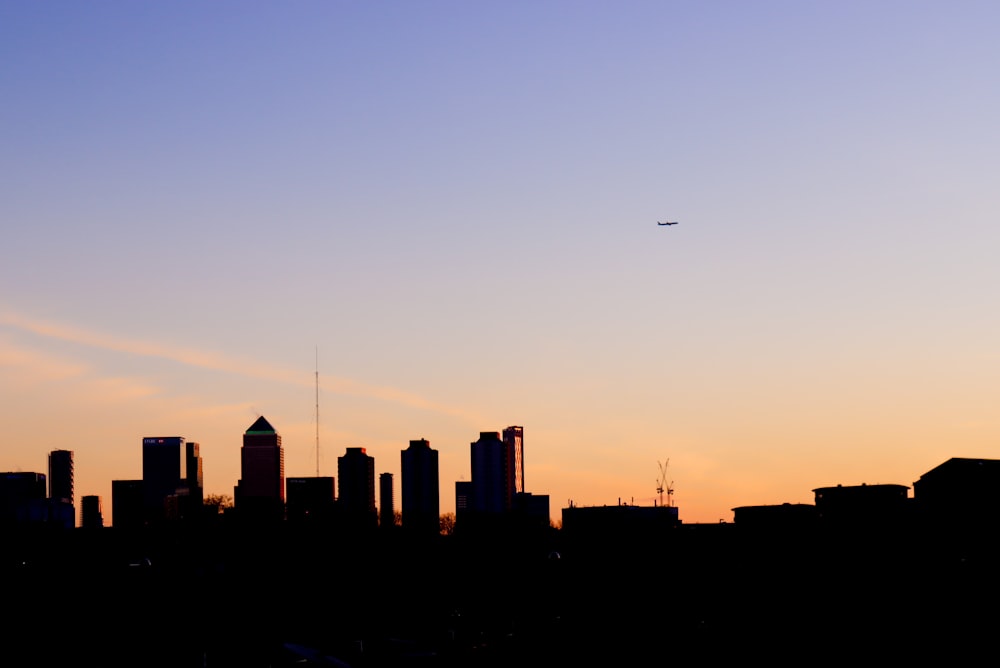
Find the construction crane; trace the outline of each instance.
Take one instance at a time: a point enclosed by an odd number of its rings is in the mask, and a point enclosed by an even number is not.
[[[669,462],[669,458],[663,463],[658,462],[660,476],[657,481],[657,486],[656,490],[659,496],[659,505],[664,507],[664,491],[667,495],[667,506],[670,507],[674,504],[672,500],[673,494],[673,481],[666,482],[667,469]]]

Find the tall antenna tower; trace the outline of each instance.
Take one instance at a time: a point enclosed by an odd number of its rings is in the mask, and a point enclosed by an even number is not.
[[[320,457],[319,452],[319,386],[318,363],[318,345],[316,348],[315,373],[315,409],[316,431],[315,440],[316,438],[316,477],[319,478],[319,461]]]

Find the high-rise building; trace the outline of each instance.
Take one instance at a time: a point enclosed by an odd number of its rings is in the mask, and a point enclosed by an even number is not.
[[[472,487],[472,497],[470,501],[470,509],[477,515],[496,515],[505,513],[511,510],[514,491],[513,487],[514,477],[511,467],[512,459],[508,445],[502,440],[500,432],[481,432],[479,440],[471,444]]]
[[[73,451],[65,450],[54,450],[49,453],[48,470],[49,499],[63,502],[70,505],[74,505],[74,474]]]
[[[503,430],[503,440],[507,448],[508,464],[512,478],[511,485],[512,483],[513,494],[525,493],[524,476],[523,426],[509,426]]]
[[[434,535],[440,532],[440,500],[438,451],[432,449],[426,439],[410,440],[408,449],[401,451],[402,491],[402,525],[405,530]]]
[[[87,529],[94,528],[102,528],[104,525],[101,500],[100,496],[92,495],[82,496],[81,503],[81,517],[80,526]]]
[[[375,501],[375,487],[374,458],[367,454],[364,447],[347,447],[344,455],[338,458],[338,481],[339,491],[337,503],[340,515],[348,525],[364,528],[377,526],[377,519]]]
[[[0,524],[44,523],[49,521],[49,507],[46,496],[46,474],[33,472],[0,472]]]
[[[284,459],[280,436],[266,419],[261,415],[244,434],[241,452],[241,477],[235,489],[235,507],[243,514],[251,513],[276,518],[284,517],[285,490]]]
[[[199,444],[175,437],[147,437],[143,439],[142,481],[145,517],[146,523],[155,523],[166,520],[196,518],[200,516],[203,497],[203,475]]]
[[[394,501],[393,478],[392,473],[387,472],[379,473],[379,497],[380,501],[379,512],[379,526],[385,528],[390,528],[395,526],[395,506]]]

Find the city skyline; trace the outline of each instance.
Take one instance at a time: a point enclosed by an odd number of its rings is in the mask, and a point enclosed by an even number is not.
[[[737,505],[810,502],[812,488],[865,483],[908,484],[950,457],[995,458],[1000,452],[1000,426],[994,418],[1000,318],[993,307],[1000,276],[995,112],[1000,103],[993,67],[1000,8],[991,4],[722,2],[547,3],[519,6],[428,4],[255,6],[42,5],[17,0],[1,6],[0,131],[0,394],[5,430],[0,469],[44,472],[50,451],[72,450],[74,497],[99,496],[111,523],[112,480],[135,480],[142,472],[141,437],[175,434],[200,444],[206,494],[231,494],[240,474],[240,448],[245,427],[264,414],[282,432],[286,477],[336,476],[337,456],[361,447],[401,486],[400,450],[424,438],[440,453],[441,513],[455,511],[454,483],[471,480],[468,446],[480,432],[525,425],[527,491],[549,495],[552,515],[567,505],[653,504],[664,460],[684,522],[728,521]]]

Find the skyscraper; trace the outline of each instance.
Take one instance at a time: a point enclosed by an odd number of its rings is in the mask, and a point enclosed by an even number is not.
[[[514,478],[511,464],[513,460],[508,445],[502,440],[500,432],[481,432],[479,440],[471,444],[472,488],[472,497],[470,501],[470,510],[477,515],[497,515],[505,513],[511,509],[514,490]]]
[[[102,528],[104,525],[101,498],[95,495],[82,496],[81,503],[81,519],[80,523],[81,527],[89,529],[96,528]]]
[[[283,450],[281,444],[281,437],[267,420],[261,415],[244,434],[241,452],[241,477],[235,489],[235,505],[240,512],[262,513],[272,517],[283,517],[285,497]]]
[[[48,470],[49,499],[74,505],[74,475],[73,452],[66,450],[54,450],[49,453]]]
[[[31,523],[43,523],[49,521],[49,510],[46,495],[46,474],[33,472],[0,472],[0,525]]]
[[[142,481],[145,521],[153,523],[165,520],[196,519],[200,514],[203,497],[203,475],[199,444],[176,437],[147,437],[143,439],[142,471]]]
[[[395,526],[395,509],[394,500],[393,477],[392,473],[387,472],[379,473],[379,526],[385,528],[390,528]]]
[[[73,452],[66,450],[52,450],[48,458],[48,498],[50,522],[60,524],[67,528],[74,528],[76,521],[76,515],[74,503],[74,483]]]
[[[438,452],[431,448],[427,439],[410,440],[408,449],[401,451],[402,491],[402,525],[405,530],[433,535],[440,532],[440,500]]]
[[[374,458],[367,454],[365,448],[357,447],[347,447],[344,455],[338,458],[338,479],[339,491],[337,503],[341,516],[349,526],[365,528],[377,526],[377,519],[375,501],[375,485]]]
[[[523,426],[509,426],[503,430],[503,440],[507,448],[508,465],[510,470],[512,490],[514,494],[525,492],[524,479]]]

